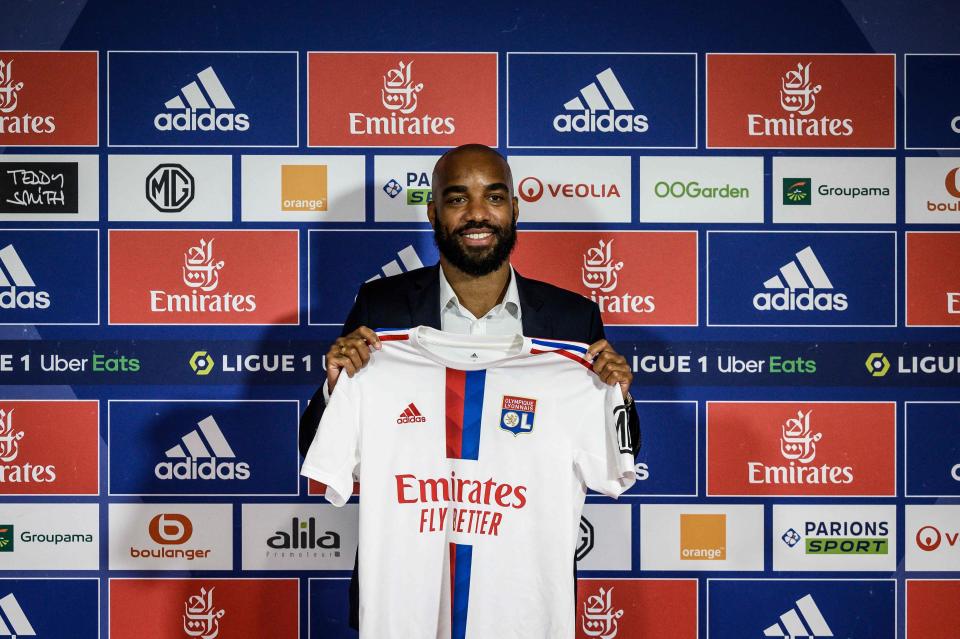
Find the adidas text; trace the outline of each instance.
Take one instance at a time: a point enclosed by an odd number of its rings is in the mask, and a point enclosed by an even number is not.
[[[784,311],[845,311],[848,307],[846,294],[839,293],[817,292],[813,289],[785,289],[776,293],[763,292],[756,294],[753,299],[753,305],[758,310],[765,311],[769,310]]]
[[[0,292],[0,309],[45,309],[49,307],[50,303],[49,293],[45,291],[19,290],[15,287],[11,287]]]
[[[166,113],[160,113],[155,117],[154,124],[157,129],[163,131],[247,131],[250,127],[249,116],[244,113],[218,113],[214,108],[198,114],[195,109],[188,109],[176,114]]]
[[[194,479],[211,480],[230,480],[234,479],[245,480],[250,477],[249,463],[241,462],[220,461],[215,458],[211,458],[206,461],[199,462],[191,457],[179,462],[160,462],[155,467],[155,474],[158,479],[165,480],[173,479],[186,480]]]
[[[563,114],[557,115],[553,121],[554,128],[559,132],[631,132],[644,133],[650,128],[646,115],[617,114],[613,109],[605,112],[585,111],[577,115]]]
[[[401,416],[395,421],[399,424],[412,423],[422,423],[426,422],[426,418],[422,416]]]

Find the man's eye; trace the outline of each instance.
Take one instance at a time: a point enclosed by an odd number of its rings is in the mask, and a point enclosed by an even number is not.
[[[492,200],[498,202],[502,201],[506,198],[503,195],[499,194],[492,194],[488,197]]]
[[[461,196],[455,196],[447,199],[446,202],[450,204],[457,204],[465,202],[465,198]]]

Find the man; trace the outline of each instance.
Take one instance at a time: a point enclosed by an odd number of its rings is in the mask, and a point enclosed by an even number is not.
[[[305,456],[327,401],[343,371],[350,377],[369,362],[372,349],[380,349],[380,342],[373,329],[424,325],[450,332],[478,335],[524,334],[528,336],[588,343],[587,359],[592,362],[594,372],[607,384],[618,384],[629,407],[629,424],[635,455],[640,443],[638,415],[628,391],[633,378],[629,364],[606,342],[598,305],[575,293],[519,275],[511,267],[508,258],[515,245],[519,208],[509,164],[497,151],[477,143],[458,147],[444,154],[435,166],[432,181],[433,201],[428,204],[427,212],[440,254],[439,264],[364,284],[338,338],[326,355],[327,383],[314,395],[300,422],[300,450]],[[351,584],[351,625],[357,625],[357,591],[355,578]]]

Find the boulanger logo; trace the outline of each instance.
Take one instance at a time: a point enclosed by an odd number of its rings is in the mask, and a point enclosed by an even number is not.
[[[190,561],[209,558],[214,549],[207,547],[186,547],[187,542],[193,538],[194,524],[189,517],[181,513],[157,513],[148,523],[147,530],[150,540],[157,546],[150,546],[148,542],[139,547],[133,545],[129,546],[129,555],[130,559],[151,560],[162,560],[179,559]],[[128,565],[129,569],[146,568],[146,566]]]
[[[164,105],[167,110],[157,114],[154,119],[154,127],[160,131],[246,131],[251,127],[250,118],[246,113],[236,112],[236,108],[212,66],[208,66],[197,74],[197,79],[181,87],[180,94],[166,101]]]
[[[833,632],[825,620],[812,595],[808,594],[795,601],[796,605],[780,615],[780,620],[763,630],[763,636],[785,639],[798,639],[802,637],[809,639],[816,639],[835,636]]]
[[[643,133],[649,130],[649,123],[646,115],[633,113],[635,109],[612,69],[608,67],[596,75],[595,80],[581,89],[579,95],[567,101],[563,106],[565,112],[554,117],[553,126],[556,131],[563,133],[613,133],[630,132]]]
[[[605,588],[600,587],[598,593],[588,596],[584,602],[580,619],[581,629],[586,637],[596,637],[600,639],[613,639],[617,637],[619,630],[619,623],[624,614],[624,610],[615,606],[612,599],[614,587]]]
[[[811,192],[811,182],[810,178],[783,178],[783,205],[810,205],[812,197]]]
[[[615,292],[619,283],[619,274],[625,263],[614,258],[613,249],[614,239],[600,239],[595,247],[590,248],[583,256],[581,279],[583,286],[587,288],[591,300],[598,304],[602,313],[649,313],[656,310],[654,295],[636,295],[629,292]]]
[[[394,135],[452,135],[456,130],[455,118],[451,116],[437,116],[429,114],[413,116],[419,105],[420,95],[424,88],[424,83],[415,81],[412,70],[413,60],[400,60],[395,67],[389,69],[384,73],[380,90],[381,102],[388,115],[370,115],[360,112],[349,112],[350,134],[355,135],[385,134]]]
[[[698,514],[680,513],[680,560],[714,560],[721,561],[727,559],[727,518],[725,514]]]
[[[45,309],[49,308],[51,301],[49,292],[38,288],[13,244],[9,244],[0,250],[0,309]]]
[[[0,599],[0,613],[1,611],[6,622],[0,621],[0,630],[4,636],[8,636],[14,639],[18,637],[38,636],[13,593],[9,593]]]
[[[154,207],[158,211],[164,213],[181,212],[193,201],[195,192],[195,181],[193,176],[182,164],[159,164],[146,178],[146,198]]]
[[[845,311],[848,307],[847,295],[843,293],[833,293],[834,286],[811,247],[807,246],[795,254],[795,259],[782,266],[777,274],[762,283],[765,289],[780,291],[776,293],[765,292],[757,293],[753,298],[754,308],[761,311]]]
[[[829,114],[811,118],[817,107],[816,100],[823,87],[811,79],[812,62],[797,62],[795,67],[786,71],[780,81],[779,103],[786,116],[769,116],[753,113],[747,115],[749,136],[786,137],[848,137],[854,134],[854,123],[850,117],[834,117]]]
[[[281,194],[280,211],[301,211],[306,212],[327,211],[329,206],[328,193],[328,167],[324,164],[298,164],[288,165],[281,165]]]
[[[163,461],[156,464],[154,472],[157,478],[163,480],[248,480],[251,475],[249,463],[241,461],[232,461],[237,457],[212,414],[199,421],[197,429],[192,430],[181,438],[181,443],[174,446],[165,452],[165,458],[178,461]]]
[[[929,199],[926,202],[927,211],[932,212],[944,213],[951,212],[955,213],[960,211],[960,167],[954,167],[946,173],[944,180],[944,187],[946,198],[937,202]]]
[[[170,545],[176,545],[183,544],[191,538],[193,533],[193,525],[190,519],[185,515],[176,513],[161,513],[152,518],[148,527],[148,533],[153,541],[159,544]]]
[[[20,115],[9,115],[18,110],[20,93],[26,85],[23,81],[16,81],[12,59],[0,59],[0,134],[8,133],[19,134],[50,134],[57,130],[54,116],[24,113]]]
[[[215,639],[219,636],[221,620],[226,613],[225,609],[215,607],[213,596],[215,587],[207,588],[201,587],[199,594],[189,596],[184,605],[185,610],[182,619],[183,630],[188,637],[197,637],[201,639]]]

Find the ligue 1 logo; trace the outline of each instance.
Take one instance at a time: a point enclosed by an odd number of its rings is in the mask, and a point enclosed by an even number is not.
[[[536,406],[537,400],[510,396],[503,396],[500,428],[516,436],[523,433],[529,433],[533,431]]]

